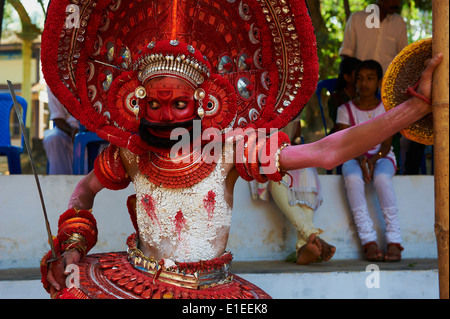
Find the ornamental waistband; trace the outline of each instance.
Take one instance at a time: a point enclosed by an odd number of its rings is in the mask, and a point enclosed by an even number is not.
[[[150,257],[145,256],[143,252],[137,247],[138,237],[136,233],[132,233],[127,240],[128,250],[128,258],[132,266],[146,275],[158,281],[189,289],[204,289],[223,284],[230,283],[233,279],[232,275],[228,273],[229,267],[233,256],[230,252],[226,252],[220,257],[209,260],[201,260],[197,262],[188,262],[190,263],[177,262],[167,259],[156,260]]]

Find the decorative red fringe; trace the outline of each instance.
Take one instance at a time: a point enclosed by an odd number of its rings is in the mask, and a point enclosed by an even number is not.
[[[281,131],[277,131],[268,138],[266,144],[261,150],[261,152],[265,152],[265,156],[271,158],[271,160],[262,162],[260,167],[268,167],[276,163],[274,159],[276,155],[271,152],[271,150],[273,147],[272,143],[277,143],[277,151],[284,144],[290,144],[289,138],[287,134]],[[275,169],[275,173],[270,174],[266,174],[267,178],[272,181],[278,182],[282,180],[282,179],[285,174],[284,172],[279,172],[276,167],[272,169]]]
[[[247,1],[258,22],[258,26],[261,30],[262,39],[261,39],[263,50],[262,48],[263,65],[270,68],[269,70],[271,83],[270,91],[267,100],[266,106],[260,118],[255,123],[257,127],[264,128],[282,128],[288,124],[291,120],[297,116],[314,93],[317,86],[319,66],[317,52],[316,39],[313,26],[304,0],[290,0],[290,5],[291,9],[294,14],[294,23],[299,33],[301,32],[299,39],[302,52],[301,58],[303,62],[303,77],[301,91],[291,103],[288,107],[284,107],[284,111],[280,114],[275,110],[276,99],[278,87],[278,72],[273,62],[273,58],[271,53],[272,39],[270,36],[270,31],[265,21],[265,17],[259,8],[260,4],[256,1]]]
[[[123,166],[119,153],[119,148],[113,144],[111,144],[100,153],[97,157],[94,163],[94,173],[102,185],[107,188],[113,190],[120,190],[126,188],[130,184],[131,180],[129,176],[126,172]]]
[[[69,209],[60,216],[58,224],[58,232],[57,237],[61,245],[61,251],[64,251],[64,246],[63,244],[72,234],[77,233],[84,237],[86,241],[86,251],[80,251],[83,257],[94,247],[97,241],[97,226],[96,219],[90,211],[86,210],[77,210],[72,208]]]
[[[287,134],[281,131],[277,131],[265,139],[257,138],[257,133],[252,133],[245,135],[243,139],[236,147],[236,161],[235,166],[239,174],[244,180],[249,181],[255,180],[262,184],[269,180],[274,181],[280,181],[284,175],[284,172],[278,172],[275,167],[271,168],[277,172],[270,174],[262,174],[259,168],[275,165],[275,155],[272,151],[273,149],[277,150],[284,144],[291,144]],[[240,143],[246,143],[247,147],[243,147]],[[276,148],[274,147],[273,143],[277,143]]]

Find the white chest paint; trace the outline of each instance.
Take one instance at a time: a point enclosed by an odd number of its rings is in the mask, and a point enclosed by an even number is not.
[[[141,240],[161,251],[171,251],[170,259],[181,262],[192,262],[213,259],[217,253],[214,243],[218,236],[218,232],[225,227],[229,227],[231,223],[232,210],[225,200],[225,177],[222,160],[220,160],[211,174],[200,182],[188,188],[167,189],[151,183],[143,174],[138,173],[133,182],[135,187],[137,201],[136,206],[138,226]]]

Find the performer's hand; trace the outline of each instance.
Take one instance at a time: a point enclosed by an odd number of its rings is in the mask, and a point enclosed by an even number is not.
[[[66,267],[71,264],[75,264],[79,262],[81,258],[81,254],[77,251],[73,250],[75,251],[70,251],[63,253],[61,257],[57,260],[50,263],[48,272],[47,279],[50,284],[50,295],[52,296],[58,291],[66,287],[65,282],[67,276],[70,275],[70,272],[65,271]]]
[[[422,95],[431,101],[432,81],[433,77],[433,73],[436,67],[441,63],[443,59],[443,54],[441,53],[437,53],[433,58],[429,60],[427,65],[421,76],[419,85],[416,92]],[[430,109],[429,111],[431,112],[431,104],[430,107],[429,105]]]

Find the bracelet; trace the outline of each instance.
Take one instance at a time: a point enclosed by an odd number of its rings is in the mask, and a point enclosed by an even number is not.
[[[84,255],[85,257],[88,246],[85,237],[78,233],[73,233],[68,239],[61,244],[61,249],[64,253],[65,252],[73,250],[76,250],[80,252],[83,257]]]
[[[77,210],[72,208],[62,214],[58,222],[58,232],[57,237],[61,245],[61,251],[67,251],[73,249],[78,250],[82,255],[83,258],[97,242],[97,226],[96,221],[92,213],[88,210]]]
[[[247,142],[247,146],[245,149],[245,157],[247,161],[244,165],[250,176],[258,182],[263,184],[269,180],[264,176],[259,173],[258,152],[258,144],[261,144],[261,140],[256,133],[249,135]]]
[[[248,136],[244,136],[243,140],[237,143],[236,148],[236,158],[235,165],[236,169],[240,176],[242,178],[246,181],[251,181],[254,179],[247,170],[246,166],[245,165],[246,161],[245,154],[245,149],[248,145],[247,140],[248,140]]]
[[[262,172],[269,180],[277,182],[281,181],[285,173],[281,171],[279,162],[280,156],[281,151],[286,147],[290,145],[290,140],[286,133],[279,131],[275,134],[270,136],[266,141],[265,145],[261,151],[272,159],[266,162],[261,162],[261,166]],[[276,143],[277,150],[271,153],[271,143]]]
[[[431,101],[427,98],[421,94],[416,91],[419,85],[420,81],[420,78],[413,87],[408,87],[407,92],[410,95],[414,97],[418,98],[422,100],[428,104],[431,104]]]
[[[279,160],[279,156],[282,150],[286,147],[290,145],[291,144],[285,143],[277,150],[275,157],[275,165],[277,169],[278,172],[281,173],[280,165]]]

